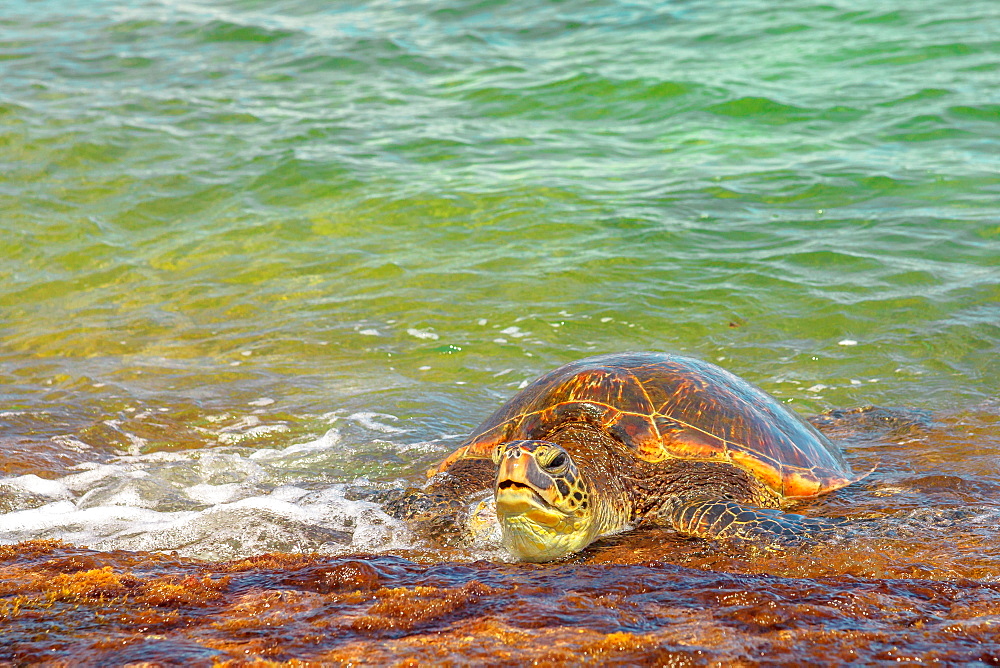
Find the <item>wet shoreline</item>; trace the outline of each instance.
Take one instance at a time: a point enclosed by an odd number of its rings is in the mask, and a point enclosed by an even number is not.
[[[876,410],[831,412],[813,421],[844,447],[855,469],[879,465],[868,478],[810,503],[802,513],[867,519],[838,536],[786,545],[686,539],[666,529],[639,529],[604,538],[571,559],[543,565],[511,563],[472,549],[438,547],[414,541],[368,554],[343,544],[332,554],[269,552],[227,560],[205,561],[161,551],[93,550],[50,539],[0,545],[0,619],[4,629],[0,659],[14,664],[115,665],[133,662],[248,665],[265,661],[333,665],[576,665],[582,660],[609,665],[764,665],[922,663],[993,665],[1000,660],[1000,550],[995,533],[1000,507],[993,453],[1000,438],[994,411],[989,403],[977,411],[932,415]]]
[[[430,565],[386,555],[321,556],[272,554],[225,562],[201,562],[153,553],[92,551],[43,540],[0,548],[0,571],[3,575],[3,659],[15,663],[102,665],[135,662],[242,665],[260,661],[368,665],[464,664],[495,665],[567,665],[587,661],[611,665],[791,665],[912,661],[924,663],[1000,662],[997,617],[1000,613],[1000,583],[971,580],[874,579],[849,576],[807,578],[708,571],[660,561],[634,565],[571,563],[540,565],[443,562]]]

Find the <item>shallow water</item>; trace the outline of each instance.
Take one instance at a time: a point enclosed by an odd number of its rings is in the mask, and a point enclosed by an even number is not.
[[[992,3],[811,3],[379,2],[348,5],[311,0],[202,2],[93,0],[82,3],[9,1],[0,6],[0,541],[60,539],[14,567],[4,601],[28,595],[19,613],[6,606],[5,657],[42,657],[35,623],[61,629],[64,657],[103,657],[93,622],[115,606],[134,604],[191,623],[149,622],[174,645],[134,650],[155,656],[250,657],[458,661],[508,642],[512,661],[566,662],[582,650],[614,662],[793,662],[807,655],[874,662],[909,659],[996,662],[996,619],[1000,342],[1000,171],[999,17]],[[447,549],[428,544],[368,500],[372,492],[416,481],[504,400],[537,375],[580,356],[628,350],[667,350],[711,360],[760,385],[804,415],[871,404],[921,411],[900,422],[817,420],[868,478],[805,509],[867,521],[858,532],[823,544],[769,550],[684,540],[653,530],[611,538],[569,563],[545,567],[514,566],[497,546]],[[142,583],[104,591],[85,578],[68,598],[46,591],[31,575],[86,573],[105,564],[140,579],[244,573],[212,595],[214,603],[154,601]],[[204,626],[213,615],[279,589],[304,612],[285,632]],[[293,574],[357,561],[377,574],[348,605]],[[386,592],[428,584],[435,614],[414,623]],[[257,568],[238,560],[270,552],[319,554]],[[347,634],[343,615],[379,618]],[[143,632],[121,621],[126,645]]]

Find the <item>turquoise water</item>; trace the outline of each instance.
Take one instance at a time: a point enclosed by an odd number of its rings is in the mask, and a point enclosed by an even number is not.
[[[804,414],[869,403],[993,415],[1000,390],[1000,39],[1000,14],[994,1],[861,3],[681,2],[255,2],[7,1],[0,10],[0,234],[0,414],[6,474],[52,478],[123,462],[148,473],[157,453],[174,453],[182,470],[169,483],[226,485],[337,484],[365,475],[387,480],[410,476],[436,461],[517,388],[552,367],[592,353],[662,349],[712,360],[760,385]],[[307,444],[324,456],[251,473],[191,473],[212,454],[238,468],[254,453]],[[94,490],[76,478],[52,499]],[[199,504],[236,498],[204,493]],[[110,472],[102,484],[125,484]]]

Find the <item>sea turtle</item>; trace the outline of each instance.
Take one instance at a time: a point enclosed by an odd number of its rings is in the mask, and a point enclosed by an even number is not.
[[[804,420],[762,390],[714,364],[678,355],[648,352],[603,355],[573,362],[539,377],[500,408],[436,468],[422,490],[411,489],[388,505],[391,513],[402,517],[453,518],[467,500],[492,488],[504,544],[518,559],[543,562],[579,551],[602,535],[645,523],[664,525],[690,536],[709,538],[800,535],[833,528],[839,520],[808,518],[779,510],[857,481],[839,449]]]

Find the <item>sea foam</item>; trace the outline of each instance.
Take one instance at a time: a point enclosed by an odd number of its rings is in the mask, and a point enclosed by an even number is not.
[[[325,454],[342,442],[340,434],[332,428],[317,439],[277,449],[254,449],[226,444],[198,450],[127,455],[105,463],[82,463],[66,476],[52,480],[29,474],[0,480],[0,485],[9,490],[15,507],[0,516],[0,544],[47,537],[101,550],[177,551],[180,555],[208,559],[227,559],[273,551],[337,554],[405,549],[415,544],[407,525],[386,515],[378,505],[359,498],[370,484],[367,480],[326,482],[322,473],[302,466],[318,454]],[[21,497],[32,500],[16,507]]]

